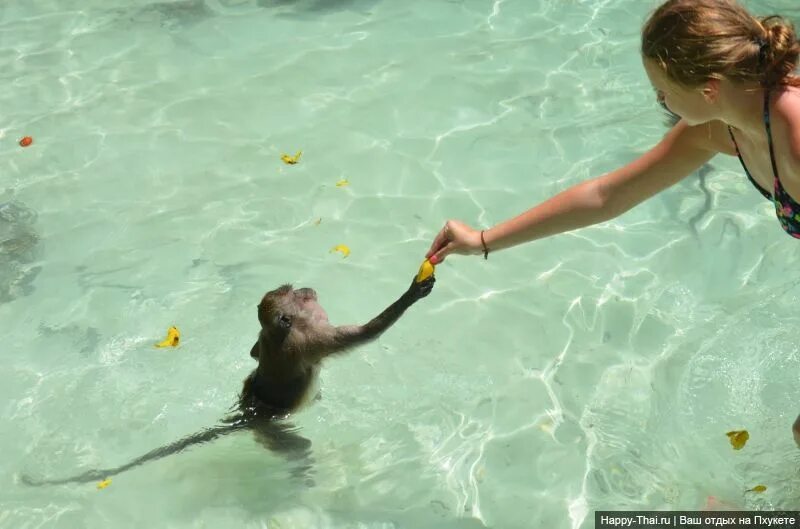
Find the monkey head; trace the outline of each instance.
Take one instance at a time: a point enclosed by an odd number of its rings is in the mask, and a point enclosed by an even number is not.
[[[799,414],[796,420],[793,425],[793,433],[794,439],[799,448],[800,446],[800,416]]]
[[[266,333],[270,338],[282,341],[293,331],[303,333],[312,332],[321,326],[329,326],[328,316],[318,301],[316,292],[310,288],[304,288],[294,289],[291,284],[286,284],[265,294],[258,306],[258,318],[262,328],[262,332]]]

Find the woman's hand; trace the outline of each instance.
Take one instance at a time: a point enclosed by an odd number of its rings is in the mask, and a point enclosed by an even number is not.
[[[461,221],[453,220],[448,220],[445,225],[436,236],[426,256],[432,264],[436,265],[444,260],[446,256],[452,253],[464,255],[484,253],[480,237],[480,231],[473,229]]]

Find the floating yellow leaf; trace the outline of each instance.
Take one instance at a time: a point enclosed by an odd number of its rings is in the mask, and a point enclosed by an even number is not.
[[[748,492],[752,492],[759,493],[765,492],[768,488],[764,485],[758,485],[748,490]]]
[[[180,333],[177,327],[173,326],[168,329],[167,338],[163,341],[159,343],[155,344],[155,347],[174,347],[178,346],[180,338]]]
[[[349,256],[350,252],[350,250],[348,246],[341,244],[337,245],[330,250],[331,254],[333,252],[338,252],[342,253],[345,258]]]
[[[298,163],[302,153],[302,151],[299,151],[293,156],[287,154],[283,154],[281,157],[282,161],[286,163],[287,164],[294,164]]]
[[[97,484],[97,490],[101,490],[107,487],[111,484],[112,479],[104,479]]]
[[[749,433],[745,430],[740,431],[731,431],[726,433],[730,440],[732,446],[734,450],[738,450],[742,449],[745,445],[749,438]]]
[[[430,276],[434,273],[434,265],[426,258],[421,265],[415,280],[418,283],[424,280]]]
[[[548,418],[549,419],[543,419],[541,423],[539,424],[539,428],[544,432],[552,435],[553,431],[553,424],[552,420]]]
[[[342,179],[338,181],[337,180],[336,187],[344,187],[348,185],[349,185],[349,181],[346,179]]]

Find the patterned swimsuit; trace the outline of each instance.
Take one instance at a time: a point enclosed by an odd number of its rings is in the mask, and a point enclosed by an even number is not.
[[[774,178],[774,193],[770,193],[759,185],[752,177],[742,157],[731,127],[728,125],[728,130],[735,147],[737,155],[749,180],[760,191],[763,196],[773,202],[779,222],[788,235],[800,239],[800,206],[785,190],[780,182],[773,144],[771,130],[769,104],[769,91],[765,91],[763,117],[767,135],[770,155]]]

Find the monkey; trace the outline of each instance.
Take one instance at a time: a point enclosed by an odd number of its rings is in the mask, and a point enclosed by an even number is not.
[[[792,429],[793,437],[799,449],[800,447],[800,415],[798,415],[798,416],[794,423],[793,424]]]
[[[285,284],[265,294],[256,308],[261,329],[249,355],[259,363],[246,378],[232,415],[222,419],[218,424],[151,451],[116,468],[89,470],[73,477],[41,480],[23,474],[20,479],[24,484],[34,486],[89,482],[106,479],[147,462],[160,459],[188,448],[240,430],[252,430],[257,440],[268,449],[282,454],[291,461],[302,461],[301,472],[309,469],[310,441],[297,434],[295,428],[285,421],[315,398],[321,362],[329,356],[342,353],[376,339],[399,319],[408,308],[431,292],[436,278],[432,276],[420,282],[413,280],[411,286],[384,311],[364,325],[333,326],[318,300],[317,294],[312,288],[298,288]]]

